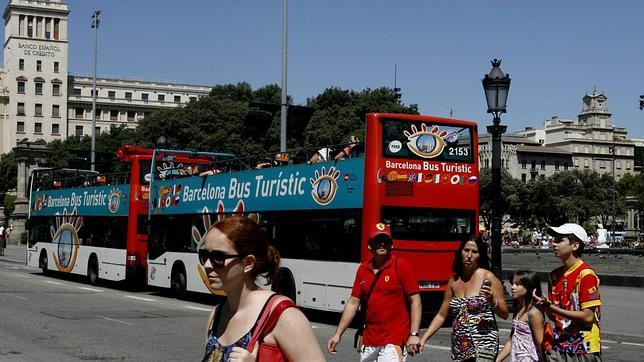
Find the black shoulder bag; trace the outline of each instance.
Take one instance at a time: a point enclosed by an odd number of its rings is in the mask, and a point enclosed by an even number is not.
[[[354,348],[360,352],[362,347],[362,336],[365,326],[366,313],[367,305],[369,298],[372,293],[379,278],[383,271],[381,268],[376,274],[375,278],[365,298],[360,300],[360,308],[357,313],[355,319],[358,323],[358,327],[354,336]]]

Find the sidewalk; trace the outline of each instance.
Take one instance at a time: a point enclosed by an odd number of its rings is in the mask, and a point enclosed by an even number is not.
[[[599,275],[601,285],[610,286],[644,288],[644,259],[641,255],[625,254],[589,253],[582,255],[582,259]],[[560,260],[554,256],[552,250],[548,249],[517,249],[508,248],[503,249],[502,260],[504,278],[509,279],[513,271],[521,269],[532,270],[538,272],[542,281],[546,281],[549,273],[554,269],[562,265]]]

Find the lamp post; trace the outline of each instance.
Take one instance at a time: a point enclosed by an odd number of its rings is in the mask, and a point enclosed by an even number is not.
[[[92,16],[92,24],[91,26],[94,30],[93,62],[93,82],[92,105],[92,110],[91,151],[91,163],[90,167],[91,171],[95,171],[95,159],[96,127],[96,100],[97,96],[96,91],[96,79],[97,57],[97,34],[100,21],[99,17],[101,12],[100,10],[95,10]]]
[[[487,127],[487,131],[492,137],[492,216],[491,220],[492,242],[492,271],[497,277],[501,278],[502,267],[501,260],[501,225],[502,221],[501,200],[501,147],[502,135],[506,130],[506,126],[500,124],[501,120],[500,115],[506,112],[506,103],[511,80],[508,74],[504,74],[500,68],[501,60],[495,59],[491,61],[492,65],[492,70],[482,78],[482,83],[485,93],[488,108],[486,112],[494,115],[493,124]]]
[[[288,110],[287,97],[287,57],[288,35],[288,0],[283,0],[283,18],[282,41],[281,73],[281,103],[280,138],[280,152],[285,152],[287,147],[287,114]]]

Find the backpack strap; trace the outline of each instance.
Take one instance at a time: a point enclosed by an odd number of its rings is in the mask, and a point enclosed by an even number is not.
[[[283,311],[291,307],[296,307],[295,303],[289,299],[282,299],[273,309],[273,306],[276,302],[278,294],[272,294],[269,298],[260,316],[254,329],[249,342],[245,349],[252,352],[256,343],[260,340],[274,328]]]

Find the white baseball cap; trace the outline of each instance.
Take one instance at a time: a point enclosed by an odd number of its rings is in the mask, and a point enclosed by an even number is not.
[[[583,227],[577,224],[573,223],[566,223],[558,227],[549,226],[548,230],[548,234],[553,236],[562,235],[574,235],[580,240],[585,243],[589,240],[586,232]]]

